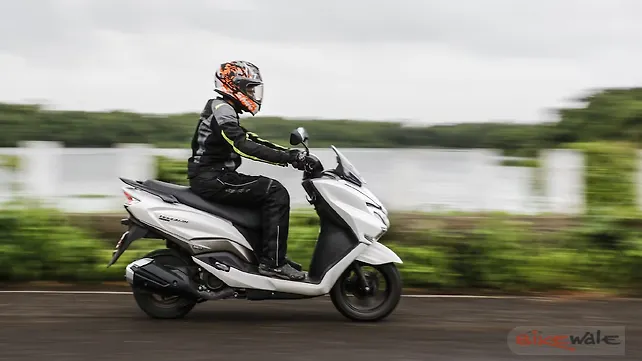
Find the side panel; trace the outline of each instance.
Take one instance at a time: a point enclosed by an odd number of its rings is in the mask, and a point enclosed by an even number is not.
[[[322,218],[321,223],[321,228],[318,240],[315,246],[312,259],[309,270],[309,278],[314,282],[319,282],[323,277],[327,271],[359,244],[358,240],[351,231],[344,228],[332,222]]]
[[[250,245],[254,249],[261,249],[260,244],[261,246],[261,241],[262,229],[250,229],[246,228],[236,225],[237,230],[239,231],[244,238]]]
[[[125,189],[129,193],[141,201],[127,206],[129,212],[143,223],[162,230],[180,239],[187,241],[194,239],[229,239],[248,249],[252,250],[252,246],[232,223],[224,219],[181,204],[172,204],[164,202],[159,198],[145,192],[131,189]]]
[[[233,254],[245,262],[253,264],[256,263],[256,257],[252,251],[242,246],[235,242],[230,241],[226,239],[197,239],[190,242],[191,247],[196,255],[200,256],[202,254],[206,254],[214,252],[228,252]]]
[[[219,270],[228,271],[230,267],[244,272],[253,273],[257,273],[259,268],[246,262],[235,254],[227,251],[213,251],[215,252],[210,252],[193,256],[211,266],[213,266]]]
[[[403,263],[401,259],[391,250],[383,244],[376,242],[374,242],[365,249],[365,251],[355,260],[368,264],[373,265],[377,265],[389,263]]]
[[[320,282],[326,273],[345,256],[360,243],[354,232],[349,226],[320,195],[315,186],[309,183],[304,185],[306,191],[313,193],[316,200],[315,207],[320,220],[320,232],[316,243],[311,262],[309,272],[309,277],[312,282]]]
[[[340,181],[324,178],[312,180],[314,186],[332,209],[344,220],[357,236],[360,242],[369,244],[373,240],[377,240],[387,229],[388,217],[382,214],[377,215],[375,208],[369,206],[365,203],[370,203],[374,201],[362,194],[358,191]]]

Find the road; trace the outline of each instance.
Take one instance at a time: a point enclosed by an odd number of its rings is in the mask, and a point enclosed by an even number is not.
[[[375,324],[351,323],[336,312],[328,298],[299,301],[260,301],[228,300],[199,304],[186,319],[175,321],[160,321],[147,318],[137,307],[131,295],[57,294],[0,294],[0,360],[95,361],[101,360],[174,361],[223,360],[227,359],[271,361],[364,360],[408,361],[413,360],[572,360],[638,360],[642,359],[642,329],[641,300],[597,300],[585,301],[538,299],[406,298],[402,300],[396,312],[386,321]],[[516,356],[507,347],[507,334],[514,326],[595,325],[601,326],[626,325],[626,356],[595,357],[541,356]]]

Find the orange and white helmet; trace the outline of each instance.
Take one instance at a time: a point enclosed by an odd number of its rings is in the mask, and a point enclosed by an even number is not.
[[[260,111],[263,94],[263,81],[258,67],[247,61],[232,61],[221,64],[215,75],[215,91],[224,96],[230,97],[237,101],[243,110],[255,115]]]

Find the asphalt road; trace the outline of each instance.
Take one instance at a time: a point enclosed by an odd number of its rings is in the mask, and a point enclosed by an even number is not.
[[[176,321],[159,321],[150,319],[139,310],[130,295],[106,295],[12,294],[0,293],[0,360],[92,361],[97,360],[181,361],[218,360],[230,359],[267,361],[272,360],[312,361],[317,360],[395,360],[548,360],[642,360],[642,329],[641,300],[595,300],[591,301],[510,299],[403,298],[397,310],[387,321],[374,324],[361,324],[347,321],[333,307],[328,298],[299,301],[267,301],[255,302],[239,300],[214,301],[198,305],[185,319]],[[507,334],[514,326],[545,326],[566,325],[626,326],[626,356],[597,357],[593,356],[519,356],[512,353],[507,346]]]

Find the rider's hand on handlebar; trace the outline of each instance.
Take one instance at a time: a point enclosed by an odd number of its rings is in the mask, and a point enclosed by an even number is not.
[[[292,165],[295,169],[302,170],[304,169],[305,162],[306,156],[305,152],[301,151],[297,149],[292,149],[288,151],[289,156],[289,160],[288,163],[292,164]]]

